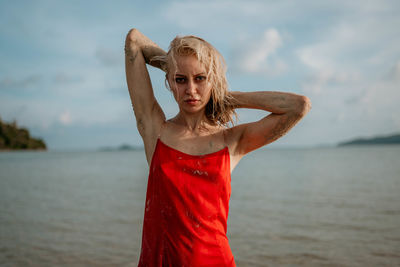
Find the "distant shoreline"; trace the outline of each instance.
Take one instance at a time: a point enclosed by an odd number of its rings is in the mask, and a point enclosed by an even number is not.
[[[100,147],[97,151],[105,152],[110,151],[137,151],[144,150],[144,147],[138,146],[134,146],[126,144],[123,144],[117,147]]]
[[[400,144],[400,134],[393,134],[395,135],[384,136],[380,136],[369,138],[361,138],[351,139],[353,140],[338,143],[337,147],[338,146],[360,145],[382,145],[389,144],[387,145],[394,144]]]

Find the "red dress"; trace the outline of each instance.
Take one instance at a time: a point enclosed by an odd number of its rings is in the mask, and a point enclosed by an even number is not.
[[[231,191],[230,160],[228,147],[213,153],[197,156],[184,153],[168,146],[158,139],[151,163],[148,180],[143,227],[141,252],[138,267],[183,266],[187,267],[208,266],[236,266],[227,238],[227,221]]]

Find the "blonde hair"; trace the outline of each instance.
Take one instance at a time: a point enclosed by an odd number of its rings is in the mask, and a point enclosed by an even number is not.
[[[213,124],[218,124],[226,126],[230,123],[234,125],[234,117],[238,118],[234,108],[235,106],[233,99],[228,93],[228,85],[226,77],[226,66],[225,61],[221,54],[209,43],[201,38],[190,35],[188,36],[178,36],[172,40],[167,54],[162,60],[159,56],[157,59],[163,61],[164,69],[166,72],[166,82],[167,82],[170,71],[176,69],[177,65],[175,58],[175,56],[187,56],[194,55],[205,68],[207,73],[207,80],[211,85],[211,96],[209,101],[206,106],[205,115]]]

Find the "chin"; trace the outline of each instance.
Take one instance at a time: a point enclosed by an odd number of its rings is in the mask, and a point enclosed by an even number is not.
[[[186,108],[182,109],[182,110],[188,113],[197,113],[201,111],[202,111],[202,109],[196,108]]]
[[[181,110],[186,112],[189,113],[195,113],[205,110],[205,107],[199,105],[193,106],[191,106],[186,104],[182,106],[181,105]]]

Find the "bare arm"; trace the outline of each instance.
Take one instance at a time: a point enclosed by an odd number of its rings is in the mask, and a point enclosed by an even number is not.
[[[237,161],[244,155],[249,152],[276,140],[285,134],[302,118],[307,114],[311,107],[311,102],[307,97],[291,93],[265,91],[261,92],[230,92],[236,103],[236,108],[244,108],[259,109],[271,112],[271,114],[256,122],[239,125],[232,128],[230,133],[233,143],[233,156],[237,157]]]
[[[136,29],[131,29],[128,34],[125,41],[125,62],[126,76],[128,88],[137,123],[138,130],[142,137],[144,142],[147,160],[150,163],[152,155],[155,145],[158,132],[165,119],[165,115],[155,98],[148,71],[146,65],[148,63],[156,67],[162,68],[161,62],[152,60],[154,56],[166,55],[164,51],[148,38],[141,33]]]

